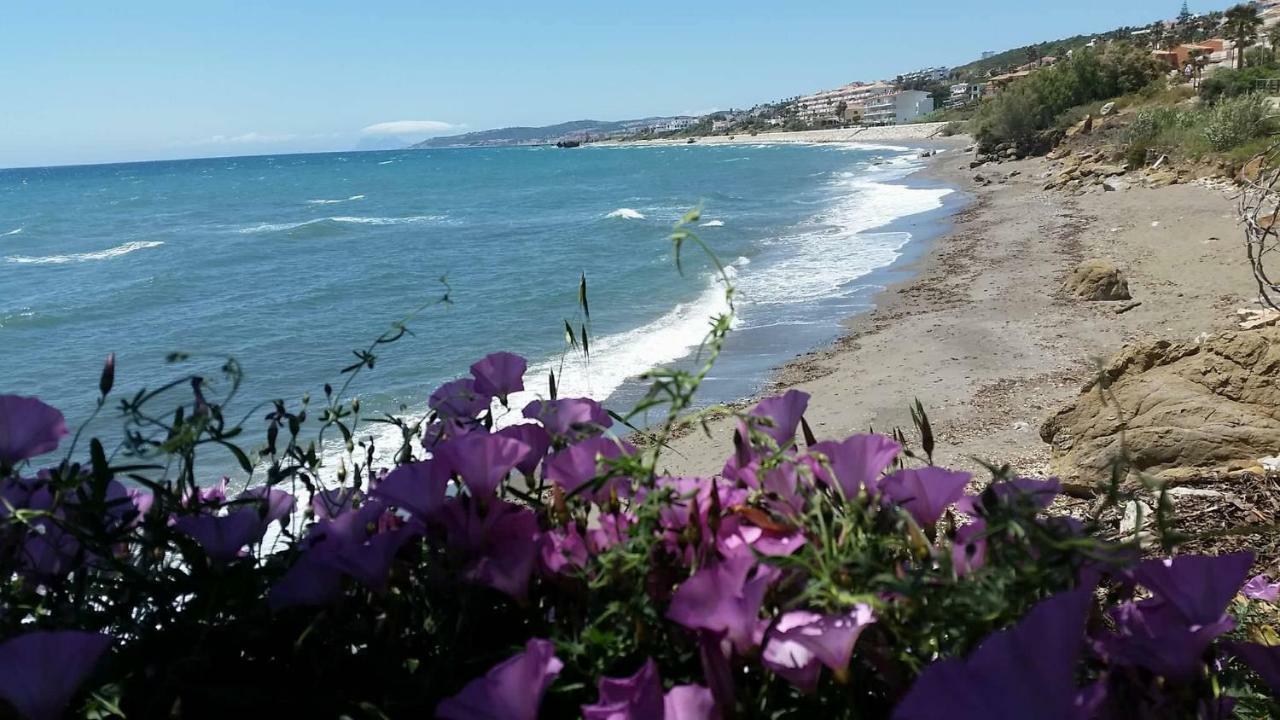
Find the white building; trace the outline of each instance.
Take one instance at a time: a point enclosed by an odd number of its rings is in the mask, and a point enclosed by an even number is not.
[[[923,83],[940,82],[947,79],[950,73],[949,69],[945,67],[931,67],[900,75],[897,79],[898,85],[905,85],[925,82]]]
[[[878,97],[868,102],[863,112],[862,120],[864,125],[893,125],[910,123],[934,110],[934,102],[928,92],[908,90]]]
[[[868,84],[855,82],[832,90],[822,91],[798,98],[796,102],[797,116],[801,121],[812,122],[837,118],[837,111],[842,101],[846,107],[845,117],[840,119],[848,119],[855,113],[861,112],[869,100],[894,92],[894,85],[887,83],[874,83]]]
[[[979,83],[966,83],[957,83],[950,86],[950,95],[946,103],[947,108],[959,107],[976,102],[981,99],[983,91],[983,86]]]

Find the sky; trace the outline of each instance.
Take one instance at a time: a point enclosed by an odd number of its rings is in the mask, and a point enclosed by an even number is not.
[[[611,2],[568,0],[364,0],[180,0],[4,0],[0,20],[0,167],[72,164],[354,149],[396,138],[410,139],[514,125],[542,125],[577,119],[615,120],[743,107],[861,80],[880,79],[927,66],[963,64],[991,51],[1174,17],[1182,0],[905,0],[898,2],[855,0],[650,0]],[[1193,12],[1223,9],[1231,3],[1191,0]]]

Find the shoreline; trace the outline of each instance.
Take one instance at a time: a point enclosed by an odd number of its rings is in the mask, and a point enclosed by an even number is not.
[[[695,138],[666,138],[647,140],[611,140],[592,143],[588,146],[641,147],[650,146],[685,145],[823,144],[846,143],[915,142],[940,138],[939,133],[950,123],[919,123],[913,124],[818,130],[766,132],[753,135],[748,134],[699,136]]]
[[[796,388],[812,395],[807,418],[819,439],[838,439],[873,427],[885,433],[897,425],[912,434],[909,405],[918,397],[929,414],[937,437],[937,462],[984,475],[979,459],[1008,464],[1029,474],[1046,474],[1050,448],[1039,439],[1040,423],[1075,396],[1099,359],[1106,359],[1127,342],[1148,336],[1185,340],[1231,327],[1236,308],[1254,306],[1250,273],[1238,245],[1233,201],[1220,191],[1196,184],[1075,196],[1041,189],[1048,161],[1031,159],[970,170],[968,154],[947,152],[910,177],[955,187],[971,201],[947,219],[950,228],[918,247],[920,255],[890,266],[905,276],[872,296],[873,310],[842,319],[846,331],[829,346],[806,353],[775,368],[758,397]],[[1088,303],[1067,299],[1059,290],[1064,277],[1082,260],[1093,257],[1111,258],[1128,272],[1137,309],[1117,315],[1117,303]],[[661,467],[675,475],[706,475],[718,472],[732,446],[732,424],[722,418],[709,420],[710,439],[699,428],[674,439]],[[979,173],[996,182],[985,186],[972,181]],[[755,397],[730,406],[749,405]]]

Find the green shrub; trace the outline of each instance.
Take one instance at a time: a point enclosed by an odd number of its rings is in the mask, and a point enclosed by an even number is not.
[[[1221,101],[1208,111],[1204,129],[1204,135],[1213,149],[1219,151],[1227,150],[1242,144],[1265,133],[1269,123],[1269,105],[1265,97],[1252,93]]]
[[[1247,67],[1241,70],[1229,69],[1218,69],[1203,79],[1200,88],[1200,96],[1203,101],[1212,104],[1222,99],[1240,96],[1253,92],[1258,80],[1280,79],[1280,68],[1273,67]]]

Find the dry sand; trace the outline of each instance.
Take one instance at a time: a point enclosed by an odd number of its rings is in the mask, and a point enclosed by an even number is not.
[[[996,460],[1026,472],[1044,472],[1049,450],[1037,435],[1041,422],[1076,394],[1098,359],[1111,355],[1130,339],[1151,336],[1188,340],[1229,327],[1237,308],[1257,306],[1229,191],[1198,184],[1073,196],[1041,189],[1046,161],[1033,159],[969,170],[967,154],[945,152],[927,172],[971,194],[971,204],[954,218],[954,224],[913,267],[914,279],[880,293],[876,311],[848,319],[849,333],[830,348],[801,357],[776,372],[776,389],[795,387],[813,395],[806,418],[819,438],[840,438],[869,428],[911,427],[908,405],[917,397],[924,403],[938,435],[938,462],[977,471],[976,458]],[[1137,308],[1117,315],[1118,303],[1088,303],[1066,299],[1059,290],[1066,274],[1085,257],[1109,257],[1127,271]],[[724,419],[711,423],[711,438],[697,431],[675,440],[663,463],[672,474],[709,474],[719,471],[732,447],[732,423]],[[972,180],[976,172],[998,182],[982,188]]]

